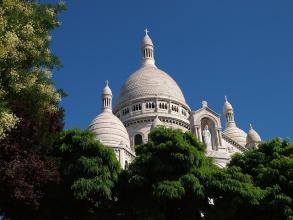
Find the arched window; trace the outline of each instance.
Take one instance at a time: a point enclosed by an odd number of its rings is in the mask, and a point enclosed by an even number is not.
[[[123,168],[128,169],[129,165],[127,159],[125,162],[125,167]]]
[[[142,135],[138,134],[136,134],[134,138],[134,145],[138,145],[142,144],[143,140],[142,142]]]

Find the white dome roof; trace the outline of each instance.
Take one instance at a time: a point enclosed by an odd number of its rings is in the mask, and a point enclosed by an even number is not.
[[[120,92],[120,94],[117,100],[117,104],[116,106],[124,102],[137,99],[151,97],[162,97],[171,99],[185,105],[189,108],[186,103],[183,94],[181,90],[177,84],[168,74],[154,66],[144,66],[131,75],[124,84]]]
[[[112,96],[112,92],[109,86],[108,85],[108,81],[106,81],[106,85],[103,90],[103,95],[108,95]]]
[[[97,139],[99,139],[104,145],[112,147],[117,147],[122,144],[127,147],[130,148],[130,142],[128,134],[126,129],[120,120],[110,111],[104,111],[93,120],[89,127],[89,130],[93,131],[96,135]]]
[[[148,35],[145,35],[143,39],[142,46],[148,45],[153,46],[153,43],[151,39]]]
[[[256,143],[261,142],[261,139],[259,135],[252,127],[251,125],[249,132],[248,130],[248,132],[246,140],[247,143]]]
[[[233,110],[233,108],[231,104],[228,100],[226,96],[225,97],[225,102],[223,108],[223,113],[225,114],[229,111]]]
[[[242,130],[239,128],[235,126],[228,126],[223,132],[223,134],[230,138],[230,139],[234,140],[234,141],[242,146],[245,146],[246,144],[246,138],[247,134]]]

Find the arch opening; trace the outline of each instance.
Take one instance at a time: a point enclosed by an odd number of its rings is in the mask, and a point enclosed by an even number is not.
[[[216,127],[214,121],[207,117],[205,117],[201,119],[201,130],[202,138],[203,142],[207,145],[207,149],[214,150],[218,150],[217,147],[219,144]]]
[[[134,138],[134,143],[135,147],[137,145],[139,145],[143,143],[142,135],[140,134],[136,134]]]

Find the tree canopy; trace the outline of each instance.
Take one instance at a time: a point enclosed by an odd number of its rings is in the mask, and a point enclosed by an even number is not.
[[[58,57],[50,51],[51,31],[60,26],[58,15],[64,8],[64,3],[44,4],[34,0],[0,0],[0,215],[12,220],[87,219],[154,219],[158,220],[193,219],[225,220],[270,219],[293,219],[293,143],[278,139],[260,144],[257,149],[253,149],[234,156],[227,168],[219,168],[205,154],[206,146],[200,142],[189,132],[161,127],[153,128],[149,136],[149,141],[136,147],[136,159],[130,164],[128,169],[121,171],[113,149],[105,146],[95,139],[94,134],[88,131],[76,129],[63,131],[63,109],[58,106],[64,92],[55,88],[52,78],[52,69],[62,67]]]
[[[119,200],[120,216],[127,219],[203,219],[203,216],[208,219],[216,218],[217,214],[222,210],[222,214],[225,214],[222,219],[228,219],[232,216],[235,216],[239,208],[245,203],[252,205],[257,203],[262,196],[262,192],[259,188],[254,187],[249,176],[243,174],[237,169],[231,169],[227,170],[216,167],[210,159],[205,156],[205,145],[197,141],[191,133],[182,133],[182,131],[165,128],[156,128],[150,134],[148,143],[138,146],[136,150],[137,157],[127,170],[121,173],[119,189]],[[226,214],[227,210],[220,208],[227,208],[233,201],[234,198],[233,210]]]
[[[52,184],[50,189],[47,193],[45,200],[44,208],[50,210],[47,216],[43,216],[42,219],[94,219],[98,213],[100,220],[102,216],[106,216],[114,198],[113,191],[115,185],[118,179],[118,175],[120,171],[120,165],[115,156],[113,150],[107,147],[103,146],[100,142],[95,139],[95,135],[88,131],[73,129],[61,133],[55,142],[53,156],[58,162],[58,170],[60,174],[60,182],[56,184]]]
[[[48,4],[41,4],[36,1],[8,0],[1,0],[0,5],[0,100],[0,138],[3,138],[7,132],[27,118],[36,120],[40,120],[45,115],[49,113],[53,114],[59,110],[56,105],[59,101],[61,97],[60,93],[55,88],[51,79],[51,72],[52,68],[59,67],[60,63],[57,57],[51,53],[49,47],[51,38],[50,33],[53,29],[59,26],[59,22],[57,17],[59,12],[64,9],[64,4],[58,4],[54,5]]]
[[[260,144],[257,149],[255,149],[248,151],[243,154],[239,154],[235,155],[229,165],[229,167],[239,167],[243,173],[251,176],[255,185],[261,187],[265,192],[265,196],[261,202],[261,205],[256,208],[251,214],[258,217],[258,219],[293,219],[293,201],[292,203],[293,195],[293,144],[285,140],[276,139],[269,142]]]
[[[40,205],[40,201],[44,194],[44,190],[50,183],[58,180],[58,171],[54,162],[46,158],[46,153],[52,146],[54,136],[63,129],[63,110],[58,106],[62,93],[55,88],[51,77],[51,70],[60,66],[59,60],[50,50],[50,31],[59,26],[58,17],[59,12],[64,8],[64,4],[41,4],[37,1],[3,0],[0,3],[0,213],[12,219],[24,219],[33,215]]]

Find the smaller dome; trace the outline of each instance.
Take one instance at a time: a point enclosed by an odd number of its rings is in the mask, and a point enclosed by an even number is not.
[[[246,142],[249,144],[252,143],[256,143],[261,142],[261,139],[259,135],[253,128],[251,124],[250,123],[250,128],[247,134]]]
[[[95,118],[89,126],[89,130],[93,131],[96,135],[97,139],[99,139],[104,145],[112,147],[117,147],[122,145],[126,146],[130,149],[130,142],[128,134],[126,129],[120,120],[115,115],[108,111],[104,111],[99,115]]]
[[[239,128],[235,126],[230,126],[226,128],[223,132],[224,136],[225,135],[236,142],[237,143],[242,146],[245,146],[246,144],[246,138],[247,134],[242,130]]]
[[[112,96],[112,92],[109,86],[109,84],[108,79],[105,83],[105,86],[103,90],[103,95],[108,95]]]
[[[146,29],[145,30],[145,35],[143,39],[142,46],[143,47],[147,45],[153,46],[153,42],[152,41],[148,34],[149,31]]]
[[[155,127],[163,125],[163,124],[159,118],[158,115],[157,115],[152,124],[151,128],[155,128]]]
[[[233,110],[233,108],[230,102],[228,100],[226,95],[225,98],[225,102],[223,108],[223,113],[226,114],[228,112]]]

